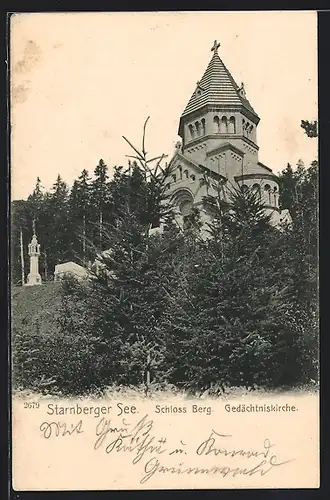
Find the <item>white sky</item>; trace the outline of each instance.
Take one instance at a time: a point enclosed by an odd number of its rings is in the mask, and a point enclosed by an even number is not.
[[[172,155],[177,137],[179,118],[203,74],[212,55],[210,50],[215,38],[222,43],[218,53],[238,84],[244,81],[248,99],[261,119],[258,129],[259,160],[277,172],[289,162],[295,165],[300,157],[307,164],[317,156],[317,140],[307,138],[300,127],[301,119],[317,119],[317,12],[280,11],[276,12],[185,12],[163,13],[56,13],[18,14],[12,17],[11,33],[12,133],[12,199],[26,198],[32,192],[37,175],[48,190],[59,173],[70,185],[84,168],[91,173],[101,157],[110,167],[127,163],[126,155],[132,152],[121,136],[126,135],[134,144],[140,145],[144,120],[149,116],[146,147],[152,157],[163,153]]]

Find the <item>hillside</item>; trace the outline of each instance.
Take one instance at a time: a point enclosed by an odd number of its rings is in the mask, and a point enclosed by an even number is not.
[[[40,335],[49,335],[57,331],[56,320],[57,312],[61,302],[60,293],[61,287],[60,283],[49,282],[40,286],[22,287],[13,286],[11,294],[12,298],[11,306],[12,334],[14,336],[16,332],[27,334],[32,333],[37,329]]]

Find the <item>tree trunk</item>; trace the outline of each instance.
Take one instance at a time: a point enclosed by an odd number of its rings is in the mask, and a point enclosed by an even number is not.
[[[148,396],[150,384],[150,353],[147,354],[146,371],[146,376],[145,391],[145,395]]]
[[[22,228],[20,228],[20,248],[21,266],[21,275],[22,285],[23,287],[25,283],[25,279],[24,260],[24,254],[23,241],[23,237]]]
[[[85,266],[86,258],[86,254],[85,256],[86,250],[86,217],[84,213],[83,218],[83,258],[84,264]]]
[[[99,225],[99,234],[100,248],[102,251],[102,234],[103,218],[102,209],[100,210]]]
[[[45,250],[44,255],[44,273],[45,281],[47,281],[48,277],[48,269],[47,258],[47,254]]]

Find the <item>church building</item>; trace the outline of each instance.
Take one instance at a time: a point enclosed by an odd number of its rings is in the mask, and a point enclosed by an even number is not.
[[[203,207],[203,198],[208,195],[215,196],[220,187],[224,201],[231,187],[252,188],[258,192],[264,202],[266,211],[270,213],[272,222],[276,225],[288,217],[287,209],[281,212],[279,205],[279,187],[277,177],[269,167],[260,162],[258,157],[257,130],[260,118],[248,100],[243,83],[239,87],[220,57],[218,52],[220,44],[215,41],[212,50],[213,54],[205,72],[195,89],[180,118],[178,134],[183,141],[176,144],[176,150],[171,162],[173,170],[168,185],[173,201],[178,208],[181,220],[195,207],[199,208],[202,220],[209,220],[210,214]]]

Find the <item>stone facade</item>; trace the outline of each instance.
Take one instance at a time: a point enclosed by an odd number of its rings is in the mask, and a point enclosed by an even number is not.
[[[259,193],[275,225],[288,218],[288,212],[279,209],[279,187],[277,177],[270,168],[260,162],[258,157],[259,149],[257,142],[257,127],[260,119],[247,99],[243,83],[239,87],[219,56],[218,51],[219,44],[215,43],[212,49],[214,52],[209,64],[201,80],[197,83],[196,88],[181,116],[178,133],[182,140],[181,146],[177,144],[175,154],[171,161],[173,172],[168,184],[168,188],[179,211],[178,220],[188,214],[193,206],[202,207],[203,197],[207,195],[215,195],[221,184],[224,200],[231,186],[253,187]],[[209,221],[210,215],[205,210],[201,210],[201,218]]]

